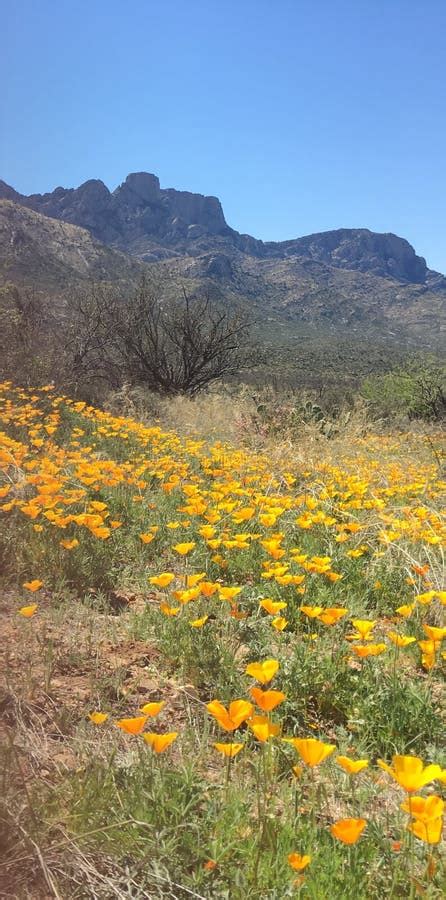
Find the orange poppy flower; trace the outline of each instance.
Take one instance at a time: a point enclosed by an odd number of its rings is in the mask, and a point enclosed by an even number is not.
[[[332,835],[338,840],[348,845],[355,844],[360,837],[367,824],[366,819],[345,818],[347,819],[340,819],[331,826],[330,830]]]
[[[266,712],[270,712],[286,699],[286,695],[279,691],[271,690],[264,691],[258,687],[252,687],[249,692],[254,701],[259,708]]]
[[[224,586],[218,585],[219,598],[222,600],[231,601],[242,591],[242,587],[228,586]]]
[[[372,640],[371,632],[374,628],[376,624],[376,621],[353,619],[352,622],[353,626],[356,630],[356,634],[348,636],[353,639],[359,639],[363,641]]]
[[[153,585],[159,587],[168,587],[175,578],[175,574],[167,572],[165,572],[158,575],[149,577],[149,582]]]
[[[268,659],[262,662],[251,663],[245,668],[245,673],[249,675],[262,684],[266,684],[273,679],[279,668],[279,662],[274,659]]]
[[[438,818],[429,820],[427,822],[417,819],[406,827],[412,832],[415,836],[424,842],[430,844],[436,844],[440,842],[442,834],[443,822],[442,816]]]
[[[336,624],[340,619],[344,617],[349,610],[346,608],[341,608],[331,607],[324,610],[317,618],[326,625],[329,626]]]
[[[36,579],[33,580],[28,582],[23,583],[23,587],[27,590],[31,592],[35,592],[39,590],[40,590],[44,583],[43,581]]]
[[[336,748],[335,745],[328,744],[313,738],[306,739],[292,738],[284,738],[285,741],[292,744],[303,760],[308,766],[313,767],[322,763],[327,757],[331,755]]]
[[[225,756],[232,758],[236,756],[243,748],[245,744],[239,743],[214,743],[214,748]]]
[[[354,654],[360,658],[366,658],[370,656],[376,656],[386,651],[387,648],[385,643],[381,643],[377,644],[361,644],[353,645],[351,649]]]
[[[237,728],[252,715],[253,709],[253,705],[249,702],[242,699],[232,701],[229,705],[228,710],[218,700],[214,700],[207,704],[207,710],[218,722],[223,729],[227,731],[233,731]]]
[[[148,702],[141,707],[140,708],[141,712],[146,716],[150,717],[154,717],[159,714],[165,705],[165,701],[157,701],[159,702],[151,701],[153,702]]]
[[[38,608],[38,604],[34,603],[26,606],[21,607],[18,611],[19,615],[25,618],[30,618],[34,616]]]
[[[297,853],[290,853],[288,856],[288,863],[293,869],[297,871],[301,871],[307,867],[311,861],[312,858],[311,855],[301,855]]]
[[[172,617],[177,615],[180,611],[181,607],[172,607],[168,604],[164,602],[160,602],[160,609],[164,615]]]
[[[392,767],[379,758],[377,762],[378,766],[388,773],[404,790],[410,793],[418,790],[441,776],[442,771],[440,766],[436,764],[430,764],[425,767],[422,760],[419,757],[406,755],[394,755],[392,761]]]
[[[441,642],[446,636],[446,627],[440,627],[430,626],[423,623],[423,628],[426,634],[428,639],[434,642]]]
[[[277,736],[280,731],[280,726],[271,722],[266,716],[261,716],[253,715],[248,721],[248,726],[252,731],[257,739],[263,743],[271,737]]]
[[[369,761],[365,759],[353,760],[348,757],[344,756],[336,756],[336,761],[341,768],[348,774],[350,775],[359,773],[361,771],[369,765]]]
[[[216,582],[202,581],[199,585],[200,592],[204,597],[209,597],[216,593],[220,585]]]
[[[287,607],[287,603],[283,601],[274,601],[270,598],[266,598],[261,600],[259,604],[265,611],[271,615],[275,615],[283,609]]]
[[[174,544],[173,549],[180,555],[184,556],[191,552],[195,547],[195,542],[181,542],[175,545]]]
[[[299,607],[300,611],[304,613],[307,617],[311,618],[315,618],[319,617],[321,613],[323,613],[324,609],[323,607],[313,606],[306,606],[304,605]]]
[[[192,620],[189,621],[189,625],[194,628],[198,629],[204,626],[208,620],[209,616],[208,615],[204,615],[203,617]]]
[[[389,631],[387,635],[390,641],[398,647],[401,648],[408,646],[416,641],[415,637],[405,635],[401,635],[393,631]]]
[[[288,621],[283,617],[275,617],[271,622],[272,627],[277,631],[281,632],[282,631],[287,627],[288,623]]]
[[[428,822],[442,816],[444,811],[445,803],[439,796],[431,795],[427,797],[419,796],[414,796],[405,800],[401,805],[401,809],[408,813],[414,818],[423,822]]]
[[[126,718],[115,722],[115,725],[120,728],[124,731],[129,734],[137,735],[141,733],[146,723],[148,716],[146,715],[136,717]]]
[[[175,732],[160,734],[148,732],[143,734],[143,740],[151,746],[155,753],[159,754],[165,751],[176,739],[179,732]]]
[[[88,713],[88,717],[93,724],[98,725],[102,725],[109,717],[109,715],[105,713],[94,711],[96,712]]]

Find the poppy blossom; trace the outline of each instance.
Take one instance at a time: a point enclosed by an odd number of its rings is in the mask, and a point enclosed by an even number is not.
[[[165,572],[158,575],[149,577],[149,582],[153,585],[159,587],[166,587],[170,585],[175,578],[175,576],[173,573]]]
[[[328,744],[314,738],[305,739],[295,738],[284,738],[285,741],[292,744],[303,760],[309,767],[314,767],[320,764],[333,753],[336,748],[335,745]]]
[[[195,542],[181,542],[175,545],[171,548],[173,549],[180,555],[184,556],[188,554],[193,550],[195,546]]]
[[[445,803],[439,796],[431,795],[427,797],[417,796],[413,796],[409,799],[405,800],[401,805],[401,809],[409,813],[414,818],[423,822],[428,822],[442,816],[444,811]]]
[[[179,732],[175,732],[160,734],[148,732],[143,734],[143,740],[151,746],[155,753],[159,754],[165,751],[176,739]]]
[[[356,774],[368,767],[369,761],[365,759],[353,760],[348,757],[344,756],[340,756],[336,757],[337,764],[349,775]]]
[[[348,845],[352,845],[355,844],[363,832],[367,824],[365,819],[346,818],[336,821],[330,828],[331,834],[338,840]]]
[[[209,597],[216,593],[220,585],[217,583],[206,581],[201,581],[199,585],[200,594],[206,597]]]
[[[256,705],[264,711],[266,712],[270,712],[286,699],[286,695],[279,691],[269,690],[264,691],[258,687],[252,687],[249,692]]]
[[[352,646],[351,649],[354,654],[360,658],[367,658],[371,656],[376,656],[386,651],[386,644],[382,643],[376,644],[357,644]]]
[[[303,855],[296,853],[290,853],[288,856],[288,862],[291,867],[292,868],[297,871],[301,871],[307,867],[311,861],[312,858],[311,855]]]
[[[207,615],[202,616],[204,617],[199,618],[189,621],[189,625],[194,628],[198,629],[204,626],[208,620],[209,616]]]
[[[207,710],[218,722],[223,729],[229,731],[233,731],[237,728],[252,715],[253,709],[253,705],[249,702],[242,699],[231,701],[227,710],[218,700],[214,700],[207,704]]]
[[[145,715],[149,717],[154,717],[159,714],[165,705],[165,701],[151,701],[153,702],[148,702],[141,707],[140,708],[141,712]]]
[[[280,725],[273,723],[265,716],[261,716],[253,715],[248,721],[248,726],[258,740],[264,742],[270,738],[278,735],[280,731]]]
[[[312,618],[318,618],[324,610],[324,607],[303,605],[299,607],[300,611],[304,613],[307,617]]]
[[[287,603],[283,601],[274,601],[270,598],[266,598],[261,600],[259,604],[267,613],[271,615],[275,615],[283,609],[287,608]]]
[[[404,790],[410,793],[420,789],[434,780],[441,776],[442,771],[440,766],[436,764],[430,764],[425,767],[422,760],[419,757],[407,755],[394,755],[391,766],[379,758],[377,762],[378,766],[388,773]]]
[[[330,607],[325,609],[317,618],[325,625],[330,626],[336,624],[340,619],[344,617],[349,610],[345,608]]]
[[[282,631],[287,627],[288,623],[288,621],[283,617],[278,616],[280,617],[275,617],[271,622],[272,627],[277,631],[281,632]]]
[[[279,662],[274,659],[268,659],[262,662],[251,663],[245,668],[245,673],[249,675],[262,684],[266,684],[273,679],[279,668]]]
[[[25,618],[30,618],[34,616],[38,608],[38,604],[34,603],[26,606],[21,607],[18,611],[21,616]]]
[[[109,717],[107,713],[104,713],[96,711],[95,712],[89,713],[88,717],[93,724],[98,725],[102,725]]]
[[[177,616],[180,611],[181,607],[171,607],[168,603],[162,602],[160,604],[160,609],[164,615],[172,617]]]
[[[353,619],[352,622],[353,626],[356,630],[356,634],[348,636],[353,639],[359,639],[362,641],[372,640],[372,636],[371,633],[374,628],[376,624],[376,621]]]
[[[27,590],[31,592],[35,592],[39,590],[40,590],[44,583],[41,580],[35,579],[34,580],[23,583],[23,587]]]
[[[125,718],[115,722],[115,725],[127,733],[130,734],[136,735],[141,733],[146,723],[148,716],[144,715],[142,716]]]
[[[242,587],[230,586],[223,586],[219,585],[218,590],[220,599],[228,601],[232,600],[242,591]]]
[[[423,623],[423,628],[429,640],[436,642],[441,642],[446,636],[446,627],[438,627],[427,625]]]
[[[431,819],[427,821],[417,819],[408,825],[407,829],[413,833],[417,838],[428,844],[436,844],[440,842],[442,834],[443,822],[442,816],[435,819]]]
[[[225,756],[232,758],[236,756],[243,748],[245,744],[239,743],[214,743],[214,748]]]
[[[394,631],[390,631],[387,635],[390,641],[398,647],[401,648],[408,646],[416,641],[415,637],[405,635],[401,635]]]

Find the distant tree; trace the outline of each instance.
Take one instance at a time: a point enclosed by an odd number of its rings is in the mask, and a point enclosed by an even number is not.
[[[362,395],[369,401],[378,414],[388,416],[400,413],[410,417],[438,420],[446,417],[446,364],[432,356],[417,355],[396,369],[386,374],[371,376],[362,385]]]
[[[53,378],[59,353],[56,322],[49,303],[43,294],[31,288],[19,287],[12,283],[7,283],[0,288],[0,377],[10,378],[24,385],[28,385]]]
[[[215,381],[236,375],[257,363],[256,355],[249,343],[250,322],[240,310],[229,309],[206,295],[191,296],[183,289],[180,296],[175,300],[162,298],[153,284],[144,279],[135,291],[127,296],[121,296],[111,289],[94,287],[88,296],[77,299],[71,306],[71,325],[66,345],[71,359],[70,368],[74,380],[78,382],[97,378],[115,388],[125,381],[145,386],[154,392],[166,395],[183,394],[194,395]]]

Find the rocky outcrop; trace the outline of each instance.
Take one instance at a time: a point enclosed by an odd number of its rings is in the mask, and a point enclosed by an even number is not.
[[[136,255],[156,258],[155,246],[160,245],[159,259],[165,256],[161,248],[172,248],[182,255],[186,250],[188,244],[205,237],[231,234],[218,199],[189,192],[170,189],[161,190],[158,178],[152,174],[142,172],[130,174],[114,192],[110,192],[102,181],[94,179],[86,182],[76,189],[57,188],[51,193],[23,196],[4,182],[0,182],[0,199],[10,199],[44,215],[86,228],[99,240],[128,252],[134,252],[134,246],[139,247]]]
[[[391,277],[403,282],[418,284],[426,283],[428,270],[424,259],[416,255],[414,250],[408,241],[393,234],[381,234],[372,232],[367,229],[341,229],[332,231],[314,234],[292,241],[277,243],[270,243],[266,245],[268,255],[283,257],[294,255],[305,257],[340,268],[365,272],[383,277]]]

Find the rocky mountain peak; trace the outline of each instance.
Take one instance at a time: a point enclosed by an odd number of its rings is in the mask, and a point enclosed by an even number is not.
[[[119,202],[123,200],[128,202],[131,197],[137,198],[140,203],[152,203],[160,200],[160,183],[158,177],[152,174],[143,172],[132,173],[127,176],[125,180],[113,193],[114,198]]]

